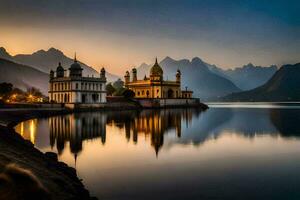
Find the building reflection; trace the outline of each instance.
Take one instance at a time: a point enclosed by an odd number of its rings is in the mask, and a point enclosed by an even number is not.
[[[164,135],[172,130],[175,132],[175,137],[180,138],[182,133],[181,132],[181,127],[184,123],[187,127],[192,121],[192,117],[198,117],[201,111],[197,109],[165,109],[163,110],[143,110],[145,111],[135,113],[126,111],[120,112],[117,117],[115,114],[108,115],[107,121],[108,125],[113,126],[117,126],[125,129],[125,135],[128,141],[132,140],[132,141],[137,144],[139,136],[150,138],[151,144],[155,151],[156,156],[164,143]]]
[[[106,121],[106,116],[100,113],[93,113],[82,115],[84,114],[76,113],[75,114],[69,115],[57,116],[49,118],[50,140],[50,144],[52,148],[56,145],[57,150],[60,155],[64,149],[67,142],[69,142],[71,153],[76,157],[82,151],[83,141],[93,139],[100,138],[103,145],[106,140],[106,127],[105,129]]]
[[[17,133],[18,133],[24,138],[27,140],[31,141],[34,145],[35,143],[35,142],[37,131],[36,126],[37,128],[37,119],[32,119],[27,121],[21,122],[21,123],[17,125],[15,129]]]
[[[49,135],[45,136],[50,139],[48,144],[51,148],[56,150],[60,156],[67,147],[76,159],[78,155],[83,149],[83,145],[84,141],[96,139],[100,138],[103,145],[106,143],[106,126],[116,127],[124,131],[124,136],[128,141],[132,141],[134,144],[138,143],[140,137],[145,138],[153,148],[157,156],[164,143],[164,138],[166,134],[172,134],[176,138],[182,138],[182,126],[189,127],[193,120],[199,116],[202,110],[194,109],[163,109],[161,110],[126,111],[112,112],[102,112],[80,113],[76,113],[68,115],[61,115],[48,118]],[[39,121],[35,119],[22,122],[16,127],[16,131],[26,139],[31,141],[34,144],[37,139],[37,129],[41,132],[45,125],[41,123],[43,120]]]

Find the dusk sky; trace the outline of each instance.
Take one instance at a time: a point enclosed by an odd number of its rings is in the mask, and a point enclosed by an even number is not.
[[[68,56],[72,57],[75,51],[81,61],[93,66],[98,70],[103,66],[107,67],[109,71],[120,75],[133,66],[138,66],[143,62],[152,63],[156,56],[160,59],[169,56],[176,59],[198,57],[209,63],[225,68],[241,66],[250,62],[256,65],[264,65],[294,63],[299,62],[300,42],[300,19],[299,15],[300,5],[300,0],[233,0],[229,1],[213,0],[163,0],[159,1],[141,0],[124,1],[120,0],[85,0],[79,1],[53,0],[49,1],[43,0],[0,0],[0,45],[6,48],[11,54],[30,53],[40,49],[46,49],[53,47],[60,49]]]

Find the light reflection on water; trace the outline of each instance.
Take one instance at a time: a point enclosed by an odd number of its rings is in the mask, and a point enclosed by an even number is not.
[[[52,117],[45,119],[36,119],[20,123],[15,129],[24,137],[34,142],[36,147],[43,151],[51,151],[59,153],[59,159],[77,168],[79,175],[93,195],[97,196],[101,199],[181,199],[185,198],[196,199],[252,199],[256,198],[265,199],[300,199],[300,174],[299,170],[300,164],[300,130],[298,124],[300,120],[300,110],[271,105],[267,108],[225,107],[211,108],[205,112],[193,109],[156,110],[134,111],[80,113]]]

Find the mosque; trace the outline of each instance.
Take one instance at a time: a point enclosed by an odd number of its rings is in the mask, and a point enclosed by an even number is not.
[[[129,71],[127,71],[124,77],[125,81],[124,86],[131,90],[135,93],[135,98],[153,98],[166,99],[187,98],[185,99],[192,98],[193,91],[181,90],[181,73],[178,69],[175,76],[175,81],[163,80],[163,70],[158,63],[156,58],[155,64],[151,67],[150,72],[150,77],[145,76],[143,80],[137,80],[137,72],[136,68],[132,68],[132,79],[131,79]]]
[[[83,77],[82,74],[83,69],[77,60],[75,54],[74,63],[70,66],[69,71],[69,76],[64,72],[66,71],[62,66],[60,62],[56,70],[56,76],[53,70],[50,71],[49,90],[49,101],[59,103],[75,103],[73,104],[82,103],[106,103],[106,81],[105,70],[106,69],[102,68],[99,77]]]

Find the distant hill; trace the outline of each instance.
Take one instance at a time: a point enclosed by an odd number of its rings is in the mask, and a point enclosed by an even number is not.
[[[269,81],[263,85],[252,90],[232,94],[220,99],[226,101],[300,101],[300,63],[292,65],[285,65],[280,68],[272,77]]]
[[[15,63],[11,61],[0,58],[0,82],[8,82],[13,84],[14,86],[19,88],[25,90],[29,87],[35,87],[41,90],[42,93],[46,95],[48,92],[48,83],[49,75],[45,73],[33,68],[28,66]]]
[[[2,47],[0,47],[0,58],[3,58],[18,63],[30,66],[43,72],[48,73],[49,73],[50,69],[55,70],[58,64],[58,62],[61,62],[64,68],[68,69],[73,62],[73,58],[68,58],[70,57],[65,56],[63,52],[59,50],[54,48],[50,48],[50,49],[46,51],[44,50],[40,50],[31,54],[20,54],[13,56],[12,56]],[[93,68],[81,62],[79,62],[84,70],[83,71],[83,75],[85,76],[89,75],[90,76],[99,76],[99,73]],[[108,72],[107,73],[107,78],[109,82],[112,81],[116,81],[119,77]]]
[[[242,67],[238,67],[234,69],[232,69],[224,70],[214,65],[210,65],[208,64],[209,69],[213,72],[230,80],[238,87],[243,90],[248,90],[253,89],[264,84],[274,75],[277,70],[277,66],[273,65],[269,67],[255,66],[251,63],[247,64]]]
[[[219,97],[227,94],[240,91],[240,89],[234,85],[231,81],[210,71],[205,62],[203,62],[200,58],[196,57],[191,60],[184,59],[180,60],[175,60],[169,57],[167,57],[158,64],[163,68],[164,72],[164,80],[175,80],[175,76],[177,69],[180,69],[182,74],[182,90],[186,86],[190,89],[194,90],[194,95],[203,99],[208,100],[215,97]],[[148,65],[144,63],[137,68],[138,77],[141,79],[146,75],[149,76],[150,69],[153,64]]]

